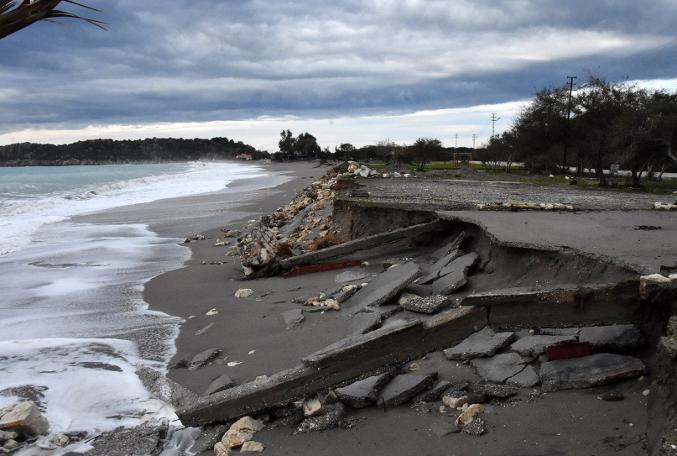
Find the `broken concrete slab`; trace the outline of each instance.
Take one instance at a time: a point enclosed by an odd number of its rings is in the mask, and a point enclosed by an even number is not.
[[[458,249],[454,249],[442,257],[429,267],[428,273],[423,277],[416,282],[419,284],[429,284],[438,279],[441,275],[441,271],[453,261],[460,257],[464,253]]]
[[[406,403],[422,392],[431,388],[438,374],[414,374],[410,373],[399,375],[391,380],[383,390],[378,400],[378,402],[386,407],[401,405]]]
[[[338,274],[334,277],[334,281],[339,284],[351,282],[364,279],[370,276],[369,272],[363,271],[357,271],[349,270]]]
[[[483,394],[489,397],[503,399],[515,396],[519,393],[519,389],[513,386],[504,385],[491,383],[479,383],[470,386],[471,390],[479,394]]]
[[[538,331],[540,335],[561,336],[573,336],[577,337],[580,331],[580,328],[542,328]]]
[[[474,359],[471,363],[476,369],[479,375],[486,381],[497,383],[503,383],[509,378],[519,373],[525,368],[526,362],[521,356],[516,353],[504,353],[488,358],[480,358]]]
[[[177,414],[185,426],[195,426],[228,421],[241,416],[271,409],[311,395],[330,387],[380,370],[385,367],[417,359],[426,354],[456,344],[469,336],[473,331],[486,325],[486,311],[482,308],[464,307],[443,312],[424,322],[417,321],[400,323],[373,331],[364,335],[354,336],[324,349],[306,358],[303,365],[246,383],[198,400],[191,405],[178,410]]]
[[[434,402],[439,400],[444,394],[448,389],[452,387],[452,383],[446,380],[440,380],[428,391],[420,395],[417,399],[417,401],[428,402]]]
[[[419,275],[420,271],[419,267],[416,263],[408,262],[408,263],[397,265],[390,268],[371,281],[368,285],[359,291],[346,302],[346,306],[352,306],[356,308],[373,307],[383,305],[400,293],[405,287]]]
[[[234,386],[235,384],[231,378],[227,374],[222,374],[212,380],[203,394],[207,395],[213,394],[225,390]]]
[[[218,348],[210,348],[199,353],[194,356],[191,360],[188,366],[190,370],[195,370],[205,366],[209,364],[217,358],[222,352],[222,350]]]
[[[400,305],[404,309],[415,313],[434,314],[439,312],[450,304],[449,298],[447,296],[439,295],[434,295],[426,297],[416,296],[412,296],[408,299],[402,301]]]
[[[445,356],[451,360],[467,360],[482,357],[491,357],[498,351],[504,348],[515,339],[515,333],[511,332],[496,333],[488,326],[482,330],[473,334],[458,345],[444,350]]]
[[[463,299],[462,305],[483,306],[490,308],[490,325],[495,328],[511,328],[551,327],[625,323],[629,323],[636,319],[641,310],[637,280],[629,280],[616,284],[587,284],[582,286],[578,284],[562,285],[535,288],[527,287],[519,287],[472,294]]]
[[[305,319],[302,309],[293,309],[286,311],[281,314],[287,329],[291,329],[301,324]]]
[[[546,351],[547,347],[570,342],[576,342],[576,336],[559,336],[537,335],[526,336],[519,339],[510,345],[510,350],[516,352],[525,357],[529,357],[533,358],[538,356]]]
[[[445,275],[454,273],[461,272],[465,275],[467,275],[470,269],[477,263],[479,259],[479,255],[475,252],[471,252],[456,259],[449,264],[440,271],[440,277],[443,277]]]
[[[455,237],[453,241],[448,244],[441,247],[429,255],[436,262],[440,259],[453,252],[459,249],[467,237],[467,235],[463,230]]]
[[[551,361],[541,364],[540,375],[543,391],[549,392],[567,389],[580,389],[603,385],[626,379],[638,377],[644,373],[645,367],[641,360],[633,357],[621,355],[601,353],[585,357],[572,359]]]
[[[540,379],[539,375],[534,367],[527,365],[521,372],[511,377],[506,380],[506,384],[522,388],[528,388],[536,386],[540,383]]]
[[[408,293],[416,295],[425,297],[426,296],[430,296],[433,294],[431,285],[422,285],[411,283],[405,287],[404,291]]]
[[[352,408],[357,409],[367,407],[376,403],[378,397],[381,391],[393,377],[393,373],[387,372],[378,375],[372,376],[356,382],[344,387],[335,389],[334,391],[339,401]]]
[[[590,343],[596,351],[605,351],[620,352],[640,348],[644,346],[646,341],[640,329],[634,325],[631,324],[627,325],[615,325],[607,326],[587,327],[581,328],[578,341]]]
[[[431,286],[433,294],[449,295],[462,288],[467,284],[467,275],[462,271],[458,271],[448,274],[447,274],[433,282]]]
[[[345,406],[339,402],[337,403],[327,405],[322,414],[304,419],[297,429],[299,433],[318,432],[338,427],[346,413]]]

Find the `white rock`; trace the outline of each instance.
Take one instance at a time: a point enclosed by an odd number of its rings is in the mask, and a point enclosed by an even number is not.
[[[243,298],[247,298],[254,294],[254,291],[251,289],[238,289],[235,293],[235,297],[239,299]]]
[[[22,402],[11,407],[4,409],[4,412],[0,418],[0,430],[19,430],[25,434],[32,436],[42,435],[46,434],[49,428],[49,423],[42,414],[35,403],[29,401]]]
[[[219,311],[216,309],[214,308],[210,310],[205,314],[208,316],[213,316],[219,314]]]
[[[265,448],[265,447],[262,443],[253,441],[248,441],[243,444],[241,449],[240,450],[241,453],[246,452],[255,452],[260,453],[264,452]]]
[[[315,398],[304,401],[303,408],[304,416],[309,417],[316,415],[322,407],[321,402],[316,398]]]

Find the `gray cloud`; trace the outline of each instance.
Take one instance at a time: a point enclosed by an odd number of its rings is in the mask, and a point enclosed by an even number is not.
[[[548,0],[471,1],[467,0],[276,1],[150,0],[90,0],[105,11],[101,18],[109,23],[109,33],[71,22],[67,25],[39,24],[0,42],[0,133],[25,128],[167,121],[199,121],[246,118],[267,115],[331,116],[397,112],[503,102],[527,97],[542,86],[562,83],[567,74],[593,73],[613,79],[677,78],[677,35],[674,30],[677,6],[673,0],[641,2],[618,0],[553,2]]]

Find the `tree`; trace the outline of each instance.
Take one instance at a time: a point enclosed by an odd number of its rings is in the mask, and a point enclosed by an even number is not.
[[[281,137],[278,143],[279,149],[282,152],[289,154],[293,154],[295,149],[295,143],[296,141],[292,134],[291,130],[282,130],[280,134]]]
[[[419,171],[423,171],[426,163],[428,163],[437,153],[443,149],[441,143],[438,139],[428,138],[419,138],[409,148],[412,158],[416,165],[416,169]]]
[[[295,141],[294,150],[296,154],[305,157],[314,157],[318,158],[322,148],[318,145],[317,140],[314,136],[306,132],[299,135]]]
[[[335,152],[338,157],[343,160],[346,160],[354,158],[356,148],[352,144],[348,143],[344,143],[335,148]]]
[[[4,38],[39,21],[46,21],[55,22],[59,19],[64,18],[81,20],[105,30],[105,23],[98,20],[81,16],[70,12],[56,9],[62,2],[67,3],[96,12],[100,12],[99,10],[72,0],[21,0],[19,4],[16,0],[0,0],[0,39]]]

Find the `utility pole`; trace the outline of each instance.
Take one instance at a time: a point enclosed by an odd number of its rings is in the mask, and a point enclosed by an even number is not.
[[[455,148],[458,148],[458,133],[456,133],[455,136]]]
[[[475,148],[476,142],[477,136],[478,135],[474,134],[472,136],[472,146],[474,150]]]
[[[567,82],[569,86],[569,90],[567,110],[567,118],[565,126],[564,142],[562,164],[562,169],[565,174],[568,170],[567,166],[568,144],[569,143],[570,123],[572,104],[572,98],[573,88],[575,84],[576,76],[567,76]]]
[[[491,115],[492,129],[492,133],[491,137],[494,138],[495,136],[495,124],[499,119],[500,121],[500,117],[497,117],[497,113],[492,113]]]

